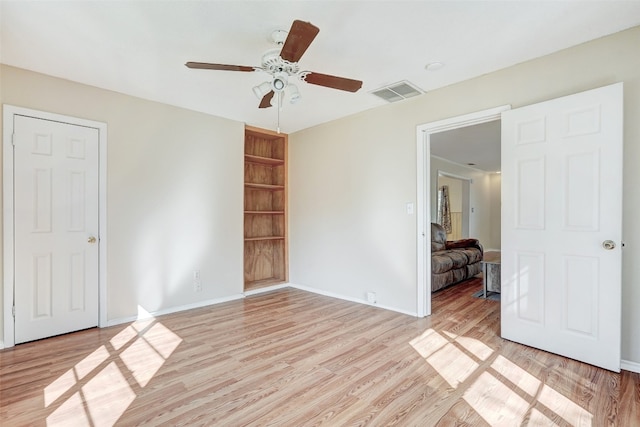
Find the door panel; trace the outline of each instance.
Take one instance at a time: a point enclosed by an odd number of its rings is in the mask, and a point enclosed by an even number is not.
[[[620,368],[622,168],[622,83],[609,86],[509,111],[502,114],[502,313],[501,328],[503,337],[518,342],[616,371]],[[615,248],[605,249],[603,244],[607,240],[615,241]]]
[[[515,272],[522,272],[514,276],[513,281],[515,296],[514,300],[517,304],[516,309],[516,314],[519,320],[533,324],[542,325],[544,322],[544,254],[519,251],[515,254],[516,268]],[[507,290],[502,286],[502,294],[504,295]]]
[[[98,235],[98,129],[16,115],[14,119],[14,172],[15,312],[15,343],[24,342],[96,326],[98,322],[98,243],[90,241],[90,237]]]
[[[515,175],[518,187],[518,191],[516,195],[516,209],[517,227],[520,229],[544,229],[545,196],[544,192],[545,184],[545,157],[518,159]]]

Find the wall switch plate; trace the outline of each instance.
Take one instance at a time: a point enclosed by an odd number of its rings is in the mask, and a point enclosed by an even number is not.
[[[410,202],[406,204],[406,210],[408,215],[413,215],[414,213],[414,203]]]

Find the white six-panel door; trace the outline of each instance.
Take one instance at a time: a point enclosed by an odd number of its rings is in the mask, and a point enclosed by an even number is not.
[[[623,87],[621,83],[505,112],[502,116],[502,269],[501,334],[505,338],[615,371],[620,371],[621,304],[622,138]]]
[[[98,129],[17,115],[14,119],[14,244],[15,344],[92,327],[98,325],[98,161],[99,143]]]

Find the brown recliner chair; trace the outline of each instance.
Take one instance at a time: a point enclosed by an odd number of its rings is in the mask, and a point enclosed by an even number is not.
[[[446,233],[444,229],[441,225],[435,223],[431,223],[431,281],[432,293],[445,287],[473,277],[481,272],[481,262],[483,258],[483,248],[479,241],[473,238],[450,241],[446,241]]]

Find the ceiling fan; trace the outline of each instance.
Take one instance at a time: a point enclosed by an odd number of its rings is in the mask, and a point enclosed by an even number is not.
[[[258,108],[267,108],[272,106],[272,100],[275,94],[278,94],[277,104],[281,105],[283,92],[288,88],[291,103],[297,102],[300,96],[296,86],[289,80],[296,78],[307,83],[351,92],[355,92],[361,88],[362,81],[308,71],[301,71],[298,62],[319,32],[319,28],[308,22],[295,20],[289,32],[281,30],[274,31],[272,35],[273,40],[279,47],[268,51],[263,55],[261,66],[247,66],[193,62],[189,62],[185,64],[188,68],[246,72],[263,71],[270,74],[270,80],[254,87],[253,90],[257,97],[262,99]]]

